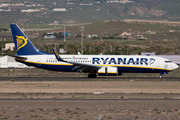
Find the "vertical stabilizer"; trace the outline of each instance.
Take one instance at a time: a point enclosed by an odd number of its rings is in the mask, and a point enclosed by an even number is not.
[[[13,38],[15,44],[17,55],[35,55],[46,54],[42,52],[37,49],[31,42],[28,38],[21,30],[18,26],[19,25],[14,24],[10,24],[11,29]]]

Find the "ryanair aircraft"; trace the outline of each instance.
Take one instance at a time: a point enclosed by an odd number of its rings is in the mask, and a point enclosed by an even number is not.
[[[14,56],[16,61],[23,63],[29,66],[33,66],[39,68],[50,70],[66,72],[82,72],[89,73],[88,77],[91,78],[96,78],[97,74],[99,75],[106,76],[114,76],[121,75],[126,72],[131,73],[160,73],[160,76],[178,68],[178,65],[177,65],[169,60],[164,58],[152,56],[127,55],[73,55],[63,55],[59,56],[55,50],[53,50],[54,54],[50,54],[42,51],[39,51],[31,42],[27,37],[20,29],[16,24],[12,24],[10,25],[16,49],[17,54]]]

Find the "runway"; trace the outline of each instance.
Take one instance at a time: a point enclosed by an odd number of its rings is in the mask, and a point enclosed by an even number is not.
[[[180,99],[71,99],[73,98],[67,99],[11,99],[5,98],[7,99],[1,99],[0,97],[0,101],[180,101]]]
[[[131,81],[129,80],[136,81],[180,81],[180,78],[178,77],[165,77],[161,78],[155,77],[99,77],[95,78],[79,77],[0,77],[0,81]]]

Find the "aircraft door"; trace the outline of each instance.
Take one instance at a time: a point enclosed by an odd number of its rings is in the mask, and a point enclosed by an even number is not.
[[[108,74],[108,69],[109,68],[105,67],[105,72],[107,76]]]
[[[156,62],[156,67],[159,67],[160,65],[160,63],[158,59]]]

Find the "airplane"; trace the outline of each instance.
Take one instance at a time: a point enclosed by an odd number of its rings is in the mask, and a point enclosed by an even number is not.
[[[24,63],[28,66],[33,66],[39,68],[50,70],[65,72],[82,72],[89,73],[88,76],[90,78],[95,78],[98,76],[96,75],[103,76],[115,76],[122,75],[122,73],[160,73],[160,77],[161,79],[161,75],[165,74],[178,68],[177,64],[173,63],[168,59],[160,57],[152,56],[129,55],[81,55],[79,52],[78,55],[60,55],[53,49],[54,54],[47,53],[42,51],[38,50],[28,38],[21,30],[16,24],[10,24],[11,29],[13,38],[15,45],[16,51],[16,55],[10,55],[18,62]]]

